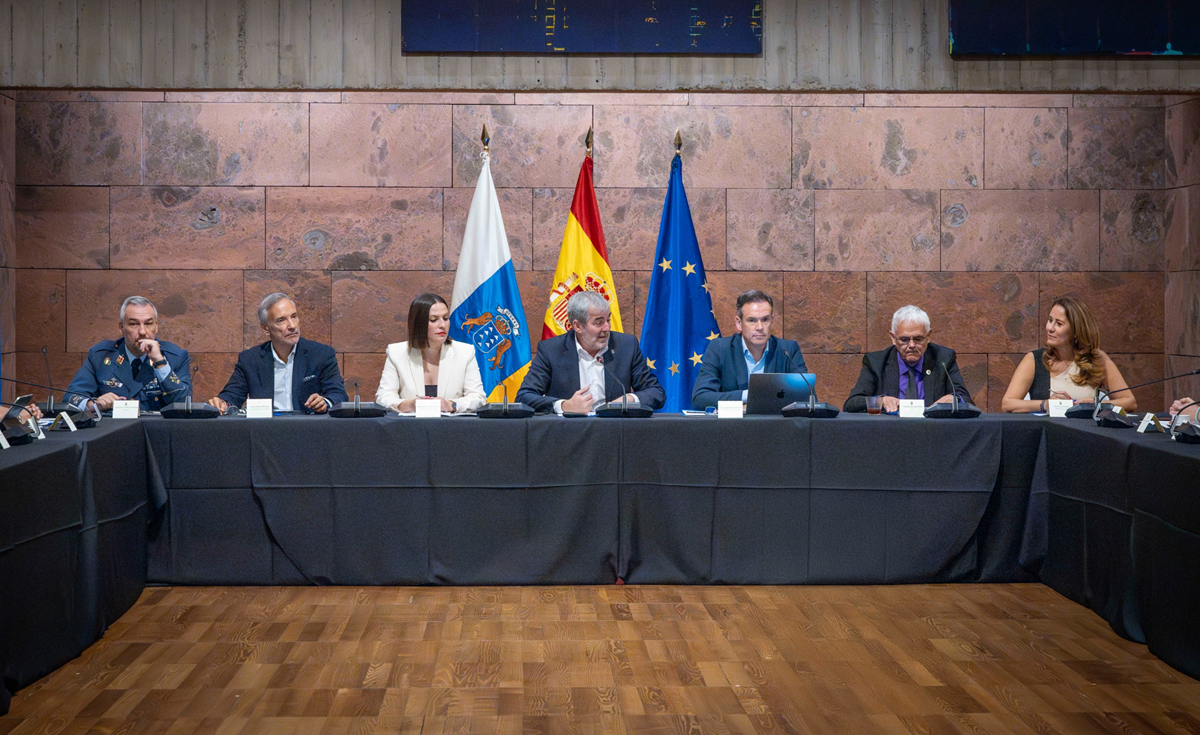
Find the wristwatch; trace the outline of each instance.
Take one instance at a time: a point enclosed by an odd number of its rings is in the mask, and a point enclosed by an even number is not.
[[[156,369],[161,368],[169,363],[165,357],[160,360],[156,362],[151,362],[152,367]]]

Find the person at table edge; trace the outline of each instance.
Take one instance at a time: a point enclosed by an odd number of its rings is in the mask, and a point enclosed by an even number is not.
[[[1006,412],[1048,412],[1048,399],[1060,399],[1094,403],[1097,387],[1112,392],[1126,388],[1127,383],[1109,356],[1099,348],[1099,329],[1089,309],[1082,300],[1067,295],[1053,300],[1045,327],[1045,348],[1027,353],[1017,367],[1002,400],[1001,409]],[[1108,401],[1128,411],[1136,410],[1136,399],[1131,391],[1123,390]]]
[[[192,391],[189,356],[186,350],[169,342],[157,340],[159,322],[156,306],[145,297],[135,295],[124,299],[120,309],[121,338],[101,342],[93,346],[70,384],[64,400],[82,409],[110,410],[115,400],[123,399],[138,400],[142,411],[159,410],[173,402],[183,400]]]
[[[702,410],[715,406],[722,400],[739,400],[745,403],[748,398],[749,375],[759,373],[776,373],[807,372],[798,342],[775,337],[771,332],[773,321],[773,298],[762,290],[747,290],[736,299],[735,335],[711,339],[703,356],[692,394],[693,409]]]
[[[645,408],[656,409],[665,404],[665,393],[650,369],[635,337],[611,330],[611,309],[605,297],[593,292],[581,291],[572,296],[567,306],[567,318],[570,328],[565,334],[542,340],[515,399],[541,412],[570,413],[587,413],[600,403],[621,399],[622,393],[618,380],[626,386],[629,402],[637,401]]]
[[[1190,397],[1184,397],[1174,401],[1168,412],[1173,421],[1182,413],[1184,418],[1178,420],[1179,422],[1188,421],[1195,423],[1200,417],[1200,407],[1194,399]]]
[[[257,312],[261,327],[269,338],[266,342],[241,352],[230,379],[220,393],[207,402],[224,412],[230,404],[240,406],[249,398],[272,398],[274,411],[290,411],[324,413],[333,405],[348,399],[333,348],[301,337],[296,304],[285,294],[276,292],[266,296],[261,302]]]
[[[967,404],[973,401],[963,382],[954,350],[931,342],[931,322],[926,312],[915,305],[905,305],[893,314],[890,333],[893,346],[864,355],[859,378],[843,408],[847,412],[865,412],[867,396],[883,396],[883,410],[891,414],[899,410],[899,399],[922,399],[926,406],[952,401],[954,393]]]
[[[440,398],[442,411],[446,413],[472,412],[486,401],[475,351],[471,344],[452,340],[449,336],[449,309],[445,298],[433,293],[422,293],[412,300],[408,315],[408,340],[387,345],[385,361],[375,399],[377,404],[400,413],[414,413],[417,396]]]

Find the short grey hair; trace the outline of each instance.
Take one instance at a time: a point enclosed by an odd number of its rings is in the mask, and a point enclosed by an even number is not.
[[[567,308],[568,324],[575,322],[586,323],[592,311],[606,312],[611,310],[608,300],[598,293],[590,291],[580,291],[570,298]]]
[[[914,305],[907,305],[900,308],[893,314],[891,326],[891,331],[894,333],[902,323],[909,322],[913,322],[922,326],[925,330],[927,334],[931,328],[931,324],[928,314],[920,308]]]
[[[155,305],[148,299],[144,297],[135,295],[127,298],[123,301],[120,310],[120,319],[123,324],[125,320],[126,310],[127,306],[148,306],[152,308],[154,312],[154,316],[156,321],[158,320],[158,314]]]
[[[267,315],[270,308],[280,301],[285,299],[291,301],[287,294],[280,292],[276,292],[266,296],[261,302],[257,312],[260,323],[265,327],[268,323]]]

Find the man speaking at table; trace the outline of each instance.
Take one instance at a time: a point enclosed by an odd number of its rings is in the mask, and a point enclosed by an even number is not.
[[[230,403],[238,407],[248,398],[273,398],[274,411],[325,413],[333,404],[348,400],[333,348],[301,337],[297,307],[284,293],[273,293],[264,298],[258,310],[260,325],[270,338],[267,342],[241,352],[231,377],[218,396],[209,400],[210,404],[224,412]]]
[[[749,290],[739,295],[736,301],[735,335],[710,340],[702,359],[692,395],[693,409],[700,410],[715,407],[720,400],[739,400],[745,403],[748,398],[749,375],[755,373],[776,373],[807,372],[798,342],[777,338],[771,334],[773,319],[773,300],[765,291]]]
[[[188,351],[171,343],[157,340],[159,326],[157,310],[153,303],[141,296],[130,296],[123,301],[120,311],[121,338],[114,341],[107,340],[92,347],[68,388],[67,400],[82,409],[94,407],[103,411],[111,410],[114,400],[135,399],[139,401],[141,410],[153,411],[185,398],[191,391]]]
[[[952,401],[953,393],[968,403],[972,402],[957,365],[955,351],[930,342],[931,322],[926,312],[915,305],[900,307],[893,315],[890,334],[893,346],[864,355],[860,376],[843,408],[847,412],[865,412],[867,396],[883,396],[882,407],[886,413],[896,413],[899,408],[899,399],[922,399],[926,406]]]
[[[517,394],[517,400],[541,412],[586,414],[605,401],[621,400],[623,389],[629,391],[628,400],[653,410],[665,404],[665,393],[647,364],[635,337],[611,330],[611,315],[608,301],[597,292],[581,291],[571,297],[567,308],[568,332],[539,342],[536,354]]]

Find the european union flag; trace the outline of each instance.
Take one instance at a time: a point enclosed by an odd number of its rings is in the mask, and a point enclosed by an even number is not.
[[[691,408],[691,395],[702,357],[710,340],[720,336],[694,227],[682,180],[682,161],[677,152],[672,162],[669,184],[665,200],[641,336],[641,348],[666,393],[666,403],[659,411],[676,412]]]

